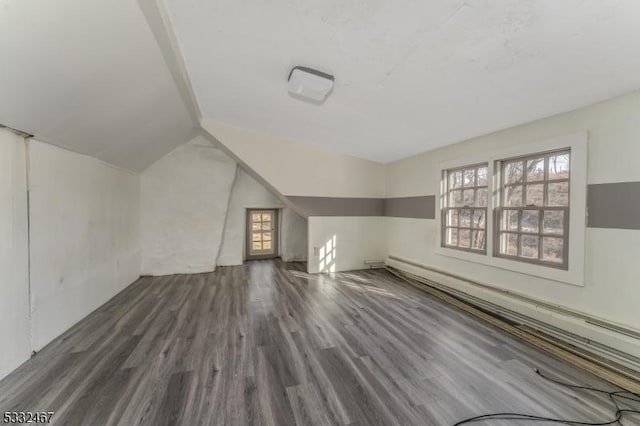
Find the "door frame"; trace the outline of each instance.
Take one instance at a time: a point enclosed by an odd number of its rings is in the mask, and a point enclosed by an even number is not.
[[[265,208],[247,207],[245,210],[245,253],[244,257],[245,261],[250,260],[273,259],[280,256],[280,208]],[[275,251],[271,254],[259,255],[251,255],[250,245],[251,241],[251,213],[261,211],[268,211],[273,212],[273,222],[275,229],[272,230],[272,243]]]

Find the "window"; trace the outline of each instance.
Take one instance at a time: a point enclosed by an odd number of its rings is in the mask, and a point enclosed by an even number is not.
[[[278,234],[278,212],[274,209],[247,209],[246,259],[259,259],[272,258],[277,256],[278,252],[277,238]]]
[[[433,251],[437,255],[511,271],[560,283],[584,286],[586,233],[588,132],[577,132],[523,144],[515,143],[495,148],[488,146],[486,150],[473,152],[465,157],[458,157],[440,162],[439,203],[440,210],[436,216],[439,238],[435,238]],[[485,212],[486,223],[470,220],[472,214],[481,216]],[[474,204],[483,198],[487,194],[485,203]],[[485,237],[472,241],[473,236]]]
[[[445,186],[444,208],[442,210],[442,243],[443,247],[486,253],[486,227],[488,191],[488,164],[483,164],[448,170],[444,171],[443,181]]]
[[[495,165],[500,177],[499,205],[496,210],[494,229],[495,235],[494,256],[568,269],[569,196],[570,150],[563,150],[498,161]]]

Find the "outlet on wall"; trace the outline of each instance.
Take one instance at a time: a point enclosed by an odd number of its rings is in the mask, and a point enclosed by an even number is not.
[[[320,248],[318,247],[313,247],[313,255],[315,256],[319,256],[319,252]]]

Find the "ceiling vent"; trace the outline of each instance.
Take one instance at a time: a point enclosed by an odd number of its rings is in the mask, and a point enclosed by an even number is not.
[[[291,69],[288,79],[288,92],[294,97],[312,102],[318,104],[323,103],[332,90],[334,83],[334,76],[311,68],[301,66],[297,66]]]

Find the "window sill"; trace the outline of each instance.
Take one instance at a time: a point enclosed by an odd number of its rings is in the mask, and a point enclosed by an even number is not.
[[[488,254],[476,253],[448,248],[442,247],[437,247],[435,253],[438,255],[449,257],[464,261],[471,262],[535,277],[549,280],[580,287],[584,287],[584,275],[583,271],[565,270],[507,259],[494,257]]]

